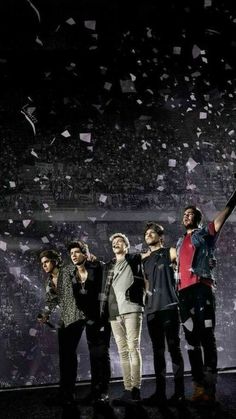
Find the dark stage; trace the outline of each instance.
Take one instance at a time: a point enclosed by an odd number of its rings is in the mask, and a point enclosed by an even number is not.
[[[185,404],[179,407],[144,407],[138,402],[126,407],[114,407],[112,404],[113,399],[120,396],[123,390],[121,381],[113,381],[110,386],[110,406],[94,408],[90,406],[78,406],[78,411],[73,413],[65,410],[60,406],[56,405],[50,406],[47,401],[49,397],[53,397],[57,392],[57,387],[25,388],[6,390],[1,391],[0,396],[1,419],[48,419],[77,418],[86,419],[95,418],[99,419],[106,418],[113,419],[111,418],[122,419],[120,418],[150,419],[154,418],[159,419],[163,418],[196,419],[204,418],[209,419],[232,419],[236,417],[236,401],[235,397],[236,387],[236,375],[235,370],[220,371],[218,378],[217,395],[217,401],[214,403],[205,403],[198,404],[188,401],[192,391],[191,378],[187,373],[185,377],[186,396],[187,400]],[[143,378],[142,393],[142,397],[147,397],[154,391],[154,380],[150,377]],[[77,393],[79,398],[83,397],[87,392],[90,387],[86,384],[79,384],[77,388]],[[167,394],[169,398],[172,393],[172,376],[169,376],[167,382]]]

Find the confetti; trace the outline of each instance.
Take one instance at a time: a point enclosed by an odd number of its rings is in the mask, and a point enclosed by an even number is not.
[[[94,31],[96,28],[96,21],[94,20],[86,20],[85,22],[84,20],[84,25],[86,28]]]
[[[49,241],[47,237],[45,236],[41,238],[42,242],[46,244],[47,243],[49,243]]]
[[[71,135],[68,130],[66,130],[62,132],[61,135],[66,138],[70,137]]]
[[[7,243],[3,241],[0,241],[0,249],[4,251],[6,251],[7,247]]]
[[[107,200],[107,196],[103,194],[101,194],[99,198],[99,202],[105,203]]]
[[[66,23],[70,25],[71,25],[71,26],[76,24],[75,20],[72,18],[70,18],[66,20]]]
[[[195,167],[199,164],[200,164],[190,157],[187,162],[186,165],[189,173],[194,170]]]
[[[29,227],[28,226],[31,222],[31,220],[29,219],[25,219],[27,220],[23,220],[22,222],[25,228]]]
[[[176,167],[176,160],[174,159],[169,159],[168,164],[169,167]]]
[[[79,138],[80,136],[80,140],[86,142],[86,143],[90,143],[91,141],[91,133],[80,133]]]

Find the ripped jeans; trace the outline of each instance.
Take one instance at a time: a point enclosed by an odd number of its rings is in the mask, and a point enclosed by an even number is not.
[[[111,326],[114,337],[117,345],[122,371],[123,376],[124,386],[126,390],[132,390],[133,387],[140,388],[141,384],[142,370],[142,361],[140,349],[141,334],[142,324],[142,313],[129,313],[123,315],[117,316],[117,319],[111,321]]]
[[[188,346],[188,352],[192,376],[195,383],[204,386],[214,393],[215,389],[217,369],[217,351],[214,331],[215,327],[215,298],[214,293],[211,287],[203,283],[199,283],[183,289],[179,293],[179,300],[180,314],[186,339]]]

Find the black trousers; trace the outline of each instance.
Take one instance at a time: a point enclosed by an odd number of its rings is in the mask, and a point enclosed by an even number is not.
[[[110,366],[109,346],[110,342],[110,325],[108,322],[102,329],[99,323],[83,320],[79,320],[66,327],[59,329],[58,337],[59,343],[59,356],[60,378],[60,385],[63,395],[70,397],[74,392],[77,375],[78,362],[77,361],[77,348],[84,329],[85,328],[90,357],[91,375],[91,384],[92,390],[98,394],[108,391],[109,382],[111,373]]]
[[[179,293],[179,299],[180,313],[186,340],[188,344],[189,348],[188,352],[192,375],[194,381],[199,384],[208,387],[214,392],[215,388],[217,368],[217,353],[216,342],[214,333],[215,325],[215,297],[212,288],[204,284],[200,283],[183,289]]]
[[[174,377],[175,389],[175,393],[179,396],[184,395],[184,365],[180,347],[180,340],[179,336],[180,322],[177,308],[172,310],[161,310],[147,316],[147,324],[150,337],[152,342],[154,359],[154,367],[156,378],[156,391],[160,397],[166,397],[166,372],[165,349],[165,339],[166,339],[168,348],[171,358]]]

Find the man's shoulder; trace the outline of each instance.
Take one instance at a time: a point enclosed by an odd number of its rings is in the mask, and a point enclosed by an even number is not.
[[[75,271],[75,266],[71,264],[66,264],[68,265],[64,265],[60,270],[60,273],[59,274],[63,276],[66,275],[72,275]]]

